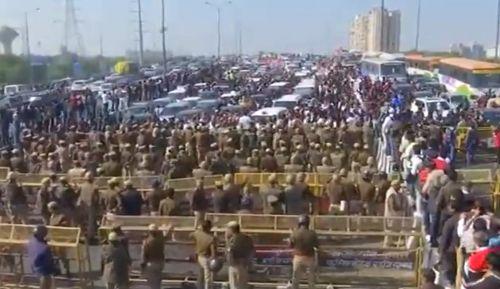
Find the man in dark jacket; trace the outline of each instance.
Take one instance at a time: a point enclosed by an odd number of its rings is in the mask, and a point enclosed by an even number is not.
[[[453,198],[450,198],[450,209],[452,214],[444,223],[441,237],[439,241],[439,248],[441,269],[445,280],[453,287],[455,283],[457,268],[456,249],[460,244],[460,239],[457,233],[457,228],[460,218],[462,205],[461,201]]]
[[[463,286],[467,289],[495,289],[500,288],[500,253],[496,252],[495,253],[491,253],[486,257],[488,264],[490,268],[488,273],[485,276],[485,277],[474,283]]]
[[[40,277],[39,289],[48,289],[52,288],[52,277],[57,274],[57,270],[55,266],[53,255],[50,248],[47,243],[46,238],[48,232],[46,226],[39,226],[35,228],[33,236],[29,241],[27,246],[28,256],[30,260],[30,265],[34,273]]]
[[[137,215],[135,216],[141,215],[141,209],[143,201],[142,195],[134,188],[132,182],[128,179],[125,183],[125,190],[120,193],[121,205],[121,213],[124,215]]]
[[[7,176],[7,183],[5,184],[4,191],[6,199],[7,206],[7,210],[9,217],[13,223],[20,223],[26,224],[28,210],[27,197],[23,189],[16,180],[16,172],[10,172]]]
[[[108,236],[109,243],[103,248],[103,256],[102,256],[104,264],[103,276],[103,280],[108,288],[113,288],[122,289],[129,288],[129,272],[131,261],[128,250],[122,243],[116,232],[111,232]]]
[[[309,268],[308,281],[308,288],[313,289],[315,282],[315,272],[317,260],[316,259],[316,252],[319,248],[319,242],[315,231],[309,229],[309,218],[307,215],[299,216],[298,229],[294,230],[290,239],[290,244],[293,250],[293,266],[292,289],[298,289],[300,286],[300,279],[306,269]]]
[[[423,283],[420,287],[420,289],[445,289],[440,285],[436,285],[435,283],[436,275],[432,269],[424,269],[423,272]]]
[[[198,224],[201,224],[205,218],[205,214],[208,209],[208,199],[206,193],[204,189],[204,184],[203,179],[200,179],[196,181],[196,188],[193,193],[192,196],[191,204],[191,208],[195,216],[195,229],[197,228]]]

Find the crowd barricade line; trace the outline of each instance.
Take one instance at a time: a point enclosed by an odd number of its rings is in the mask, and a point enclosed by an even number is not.
[[[80,284],[83,289],[93,285],[93,281],[87,278],[87,273],[92,271],[88,246],[80,242],[81,234],[81,229],[77,227],[59,227],[47,226],[48,232],[47,239],[55,257],[60,259],[64,258],[75,262],[77,266],[77,272]],[[31,274],[31,272],[25,272],[25,267],[23,261],[27,253],[26,247],[33,234],[35,227],[34,225],[29,225],[0,223],[0,246],[2,249],[1,253],[3,257],[13,258],[14,264],[14,272],[9,272],[1,271],[0,275],[16,274],[13,283],[19,284],[27,274]],[[8,281],[2,284],[8,284]]]
[[[486,141],[487,143],[491,143],[492,133],[493,135],[494,128],[490,126],[485,126],[483,127],[478,127],[477,130],[478,136],[481,142],[482,141]],[[467,133],[467,132],[469,128],[467,127],[458,127],[456,131],[457,149],[462,150],[464,150],[465,140]]]
[[[297,175],[297,173],[235,173],[235,182],[239,184],[246,184],[261,188],[265,187],[268,183],[268,179],[270,175],[275,174],[278,184],[286,184],[286,179],[288,175]],[[332,174],[305,173],[305,181],[310,187],[315,195],[318,196],[322,195],[324,186],[328,183],[332,176]]]
[[[6,179],[9,172],[10,172],[10,168],[6,167],[0,167],[0,180],[2,180]]]
[[[409,278],[404,281],[409,282],[414,286],[418,286],[422,267],[423,237],[420,220],[416,221],[411,217],[397,217],[393,218],[352,216],[311,216],[311,228],[315,230],[320,237],[319,272],[318,284],[332,284],[331,274],[335,273],[335,268],[348,265],[347,272],[355,274],[359,274],[357,267],[372,274],[376,272],[386,278],[391,279],[400,266],[405,271],[403,276],[399,270],[398,278]],[[214,226],[212,230],[217,237],[220,252],[223,252],[225,225],[230,221],[239,222],[242,232],[251,235],[256,248],[255,265],[258,273],[266,268],[277,268],[264,276],[269,283],[279,282],[281,270],[291,270],[290,262],[272,263],[277,260],[291,260],[291,252],[286,242],[293,228],[297,227],[297,216],[275,215],[229,214],[208,213],[205,218],[211,220]],[[188,234],[194,230],[194,217],[116,216],[107,215],[103,220],[100,236],[106,236],[112,226],[120,225],[129,238],[129,244],[139,246],[148,230],[149,224],[157,224],[161,230],[166,231],[168,227],[163,225],[174,224],[172,239],[167,239],[166,246],[176,246],[176,255],[178,259],[168,261],[175,267],[178,262],[186,262],[189,258],[194,264],[194,252],[193,243]],[[403,245],[393,247],[384,247],[381,240],[388,236],[403,241]],[[386,224],[397,221],[402,225],[397,230],[393,230]],[[263,277],[259,274],[253,274],[250,279],[254,282],[261,282]],[[226,280],[224,275],[227,270],[221,270],[215,280]],[[131,256],[136,261],[140,256]],[[343,284],[338,279],[332,282]],[[189,254],[189,256],[179,257],[183,254]],[[167,267],[164,272],[171,273]],[[184,276],[188,276],[189,272],[184,272]],[[414,240],[409,247],[410,240]]]

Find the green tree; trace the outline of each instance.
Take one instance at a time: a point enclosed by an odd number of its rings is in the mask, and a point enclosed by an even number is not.
[[[21,57],[13,55],[0,55],[0,85],[19,83],[27,83],[29,80],[29,68],[27,62]]]

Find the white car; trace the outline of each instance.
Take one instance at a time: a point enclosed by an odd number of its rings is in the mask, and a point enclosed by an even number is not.
[[[74,80],[71,86],[71,90],[74,91],[81,91],[86,89],[87,81],[85,80]]]
[[[109,92],[113,90],[113,84],[109,83],[102,83],[100,86],[99,90],[102,92]]]
[[[449,103],[444,99],[436,97],[432,97],[430,98],[417,98],[411,105],[411,111],[414,113],[418,112],[421,108],[425,117],[433,116],[431,115],[436,112],[443,117],[447,117],[451,110]]]

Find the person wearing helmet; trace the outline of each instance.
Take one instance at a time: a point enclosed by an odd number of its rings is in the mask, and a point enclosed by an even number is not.
[[[230,289],[242,289],[247,288],[248,282],[248,271],[252,261],[252,257],[254,253],[254,247],[252,239],[248,235],[241,233],[239,223],[232,221],[227,224],[226,236],[226,248],[229,266],[228,265],[229,285]]]
[[[79,185],[79,197],[78,201],[79,217],[79,222],[82,227],[86,229],[87,237],[90,240],[94,238],[96,234],[97,228],[97,221],[99,201],[100,195],[98,187],[94,181],[94,177],[90,171],[85,174],[85,182]]]
[[[22,186],[17,182],[17,173],[13,172],[9,172],[7,176],[7,181],[3,188],[6,197],[7,213],[12,223],[20,223],[27,224],[27,218],[26,218],[28,211],[27,197],[24,191]]]
[[[308,215],[303,215],[299,217],[298,224],[298,228],[292,232],[290,239],[290,245],[293,251],[292,289],[298,289],[300,286],[300,282],[301,278],[307,269],[309,268],[308,283],[308,288],[313,289],[315,284],[315,272],[317,260],[316,259],[316,253],[319,248],[319,243],[317,235],[315,231],[309,229],[309,225],[310,221]]]
[[[142,196],[140,192],[135,188],[131,180],[126,180],[124,184],[125,184],[125,189],[119,194],[121,207],[121,214],[125,215],[136,216],[141,215],[142,209],[142,205],[144,201]]]
[[[192,192],[191,207],[195,217],[195,228],[202,223],[205,218],[206,211],[208,210],[208,197],[206,192],[204,188],[204,183],[203,179],[198,179],[200,180],[196,180],[196,189]]]
[[[108,289],[122,289],[129,288],[129,274],[131,262],[130,256],[127,249],[123,244],[119,236],[116,232],[110,232],[108,235],[108,244],[105,245],[103,249],[102,257],[104,265],[103,274],[103,279]]]
[[[142,269],[150,289],[161,289],[162,272],[165,262],[164,248],[165,246],[165,237],[162,231],[161,232],[156,224],[151,224],[148,228],[149,230],[148,235],[144,241],[142,245],[141,264]],[[173,227],[169,225],[166,235],[170,233]]]
[[[361,179],[358,183],[358,188],[362,204],[362,214],[369,216],[374,214],[374,201],[376,190],[375,186],[372,183],[372,178],[371,174],[367,171],[362,172]]]
[[[32,238],[29,241],[27,247],[28,257],[30,261],[30,266],[35,274],[39,277],[39,289],[51,289],[53,281],[53,276],[57,274],[57,269],[55,265],[54,258],[50,247],[48,246],[46,238],[48,231],[46,227],[42,225],[40,225],[35,228]]]
[[[50,213],[49,225],[57,227],[67,227],[71,226],[71,222],[69,218],[64,213],[60,208],[57,202],[52,201],[48,205],[48,209]],[[65,248],[56,248],[54,252],[61,262],[66,271],[66,275],[69,276],[70,274],[70,264]]]
[[[197,258],[198,263],[201,268],[203,273],[203,277],[198,280],[199,287],[197,288],[209,289],[213,287],[213,276],[214,272],[210,269],[210,261],[216,257],[216,253],[217,243],[216,239],[213,233],[211,232],[212,224],[210,220],[205,220],[201,223],[201,227],[189,235],[195,242],[195,247]]]

